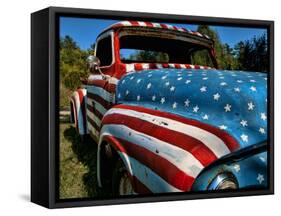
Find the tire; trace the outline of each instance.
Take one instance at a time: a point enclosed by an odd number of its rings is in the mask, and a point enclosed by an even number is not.
[[[112,182],[112,192],[113,196],[134,195],[133,187],[131,181],[129,177],[129,174],[123,162],[119,159],[116,164],[114,171],[113,169]]]

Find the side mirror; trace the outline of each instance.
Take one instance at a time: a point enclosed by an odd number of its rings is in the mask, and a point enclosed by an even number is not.
[[[103,74],[101,70],[100,69],[100,61],[98,57],[91,55],[89,57],[88,55],[87,61],[87,65],[91,73],[99,72],[102,76],[103,79],[105,80],[109,78],[110,78],[110,76]]]
[[[100,65],[100,61],[98,57],[91,55],[87,57],[87,65],[91,73],[95,73],[93,72],[98,71],[101,69],[99,69]]]

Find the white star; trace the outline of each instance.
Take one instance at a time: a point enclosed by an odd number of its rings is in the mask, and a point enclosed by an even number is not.
[[[214,100],[218,101],[220,97],[220,95],[221,94],[217,93],[213,95]]]
[[[230,112],[231,110],[231,105],[230,104],[226,104],[225,108],[224,106],[225,112]]]
[[[241,80],[237,80],[238,83],[242,83],[244,81]]]
[[[128,95],[129,94],[129,90],[126,90],[125,94]]]
[[[203,117],[204,120],[208,120],[209,117],[206,113]]]
[[[156,97],[154,94],[152,97],[152,101],[155,101]]]
[[[130,80],[133,80],[134,78],[134,76],[130,77]]]
[[[207,91],[207,87],[206,86],[202,86],[200,89],[201,92],[206,92]]]
[[[121,94],[119,92],[118,97],[119,98],[121,98]]]
[[[257,91],[256,88],[257,87],[252,86],[249,88],[253,91]]]
[[[148,77],[151,77],[152,75],[153,74],[149,74]]]
[[[189,84],[191,81],[192,80],[186,80],[185,84]]]
[[[227,128],[227,126],[223,125],[221,125],[218,127],[222,130],[226,130]]]
[[[221,82],[220,85],[222,86],[226,86],[228,84],[225,82]]]
[[[162,76],[161,80],[162,78],[163,80],[167,78],[167,76]]]
[[[180,77],[176,79],[179,81],[182,80],[182,77]]]
[[[224,79],[224,77],[222,76],[220,76],[219,79]]]
[[[261,134],[265,134],[265,129],[260,127],[259,130],[259,131]]]
[[[189,107],[190,102],[189,99],[186,99],[184,102],[184,103],[186,107]]]
[[[165,103],[165,99],[166,98],[162,97],[160,102],[162,103],[160,104],[164,104]]]
[[[252,79],[251,78],[250,82],[255,83],[257,81]]]
[[[264,180],[264,176],[262,174],[258,174],[257,181],[260,183],[258,184],[262,184],[262,183]]]
[[[248,110],[253,110],[255,106],[252,102],[249,102],[248,105]]]
[[[235,164],[233,167],[236,172],[238,173],[240,170],[240,165],[239,164]]]
[[[261,113],[261,115],[260,115],[262,120],[264,120],[264,122],[267,118],[266,114],[265,113]]]
[[[259,159],[263,162],[265,162],[266,161],[264,157],[260,156]]]
[[[204,77],[204,78],[201,79],[203,80],[208,80],[208,77]]]
[[[240,92],[240,88],[237,87],[235,88],[234,89],[235,92]]]
[[[243,120],[241,120],[240,124],[244,127],[248,126],[247,121]]]
[[[139,79],[138,78],[137,83],[140,83],[141,79]]]
[[[174,110],[176,107],[177,109],[177,103],[175,101],[172,106]]]
[[[166,86],[170,86],[168,85],[171,83],[167,82],[165,84]]]
[[[121,83],[124,84],[125,82],[125,78],[124,81],[123,79]]]
[[[196,105],[197,106],[193,107],[193,112],[197,113],[199,109],[200,108]]]
[[[175,90],[175,87],[173,85],[170,89],[171,92]]]
[[[140,95],[138,95],[137,98],[138,102],[140,99]]]
[[[150,89],[152,84],[150,83],[148,83],[147,88],[148,89]]]
[[[244,142],[248,142],[248,136],[244,134],[243,134],[240,136],[241,138]]]

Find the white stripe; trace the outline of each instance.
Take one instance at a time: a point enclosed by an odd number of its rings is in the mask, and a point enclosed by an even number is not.
[[[106,114],[107,115],[114,113],[118,113],[133,117],[139,118],[141,119],[149,122],[156,125],[167,128],[174,131],[180,132],[187,135],[199,140],[205,144],[217,157],[221,157],[231,152],[230,151],[226,145],[220,138],[213,134],[207,131],[197,127],[179,122],[174,120],[157,116],[152,115],[145,113],[139,112],[132,110],[116,108],[114,108],[109,110]]]
[[[95,110],[96,108],[103,116],[107,111],[108,110],[101,105],[101,104],[94,100],[89,98],[87,98],[87,104],[92,107],[94,106]]]
[[[145,69],[150,69],[149,64],[144,63],[143,65],[142,63],[142,68]]]
[[[181,69],[182,68],[186,68],[187,67],[183,64],[180,64]]]
[[[79,134],[84,135],[85,133],[86,132],[82,129],[84,128],[83,122],[84,120],[82,111],[80,103],[79,94],[76,90],[73,94],[75,102],[75,104],[74,104],[76,108],[77,122],[79,133]]]
[[[175,64],[173,64],[169,63],[168,65],[170,66],[168,67],[175,68]]]
[[[153,27],[160,28],[162,28],[160,24],[158,23],[152,23]]]
[[[103,75],[95,75],[91,74],[88,78],[88,80],[92,81],[95,80],[104,80],[102,76]],[[117,84],[119,80],[118,79],[114,77],[110,77],[108,80],[109,83],[112,84]]]
[[[141,26],[147,26],[145,22],[138,21],[138,24]]]
[[[121,139],[125,139],[130,142],[134,144],[142,147],[154,153],[157,152],[160,157],[164,158],[176,166],[188,175],[195,178],[200,172],[204,168],[202,164],[189,152],[181,148],[169,143],[163,141],[148,135],[137,131],[130,128],[124,125],[114,124],[107,124],[102,127],[101,131],[101,135],[104,136],[104,134],[109,134],[113,136]]]
[[[87,86],[88,91],[89,93],[93,93],[98,95],[104,99],[105,100],[112,103],[115,103],[115,99],[114,94],[109,93],[109,92],[104,89],[103,88],[91,85],[89,86]]]
[[[166,24],[167,28],[170,29],[174,29],[172,25]]]
[[[193,65],[188,65],[193,69],[196,67]]]
[[[132,26],[132,24],[128,21],[123,21],[119,23],[122,24],[124,26]],[[119,24],[118,22],[117,24]]]
[[[94,136],[98,139],[99,135],[99,132],[88,122],[87,121],[87,126],[89,131],[91,131]]]
[[[156,66],[158,69],[162,69],[163,67],[163,65],[161,64],[156,64]]]
[[[135,64],[126,64],[126,72],[130,72],[135,70],[134,65]]]
[[[177,27],[178,31],[184,32],[184,29],[180,27]]]
[[[121,155],[129,159],[133,171],[133,175],[141,182],[151,191],[154,193],[173,192],[183,192],[171,185],[154,172],[149,168],[144,165],[135,159],[122,152],[117,152]]]
[[[88,111],[87,113],[87,117],[94,121],[97,125],[98,126],[102,125],[101,124],[101,121],[97,116],[92,113],[93,112]]]

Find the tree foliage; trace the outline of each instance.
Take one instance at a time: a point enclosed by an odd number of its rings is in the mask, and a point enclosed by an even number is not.
[[[65,36],[65,37],[60,39],[60,77],[63,85],[67,88],[73,90],[80,86],[82,84],[81,83],[80,79],[86,77],[88,73],[86,61],[87,56],[92,52],[92,49],[86,50],[88,51],[81,50],[73,39],[69,36]]]

